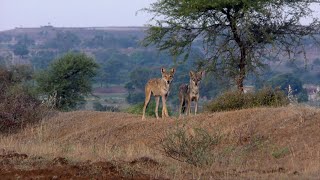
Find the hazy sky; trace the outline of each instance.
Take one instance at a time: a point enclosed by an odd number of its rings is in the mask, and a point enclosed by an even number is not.
[[[141,12],[136,15],[136,12],[141,9],[147,7],[157,0],[0,0],[0,31],[5,30],[12,29],[16,27],[38,27],[50,24],[56,27],[88,27],[121,26],[142,26],[148,23],[148,21],[151,17],[151,15],[146,13]],[[316,11],[315,16],[320,17],[319,6],[313,6],[312,9]]]
[[[147,7],[157,0],[0,0],[0,31],[5,30],[12,29],[16,27],[38,27],[50,24],[57,27],[82,27],[113,26],[144,26],[151,17],[151,15],[141,12],[136,15],[136,12],[140,9]]]

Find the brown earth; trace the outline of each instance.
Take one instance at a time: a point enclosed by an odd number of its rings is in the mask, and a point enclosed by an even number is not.
[[[21,154],[10,152],[0,156],[0,178],[3,179],[140,179],[150,179],[150,177],[137,172],[130,172],[133,174],[126,174],[122,171],[121,167],[115,165],[109,162],[93,162],[89,161],[81,162],[71,162],[65,158],[59,157],[55,158],[51,160],[47,160],[40,156],[36,157],[29,157],[25,154]]]
[[[96,112],[92,111],[80,111],[61,113],[47,120],[35,127],[30,127],[15,135],[4,136],[0,137],[0,149],[5,149],[0,158],[0,176],[13,177],[17,174],[22,177],[56,177],[67,178],[71,177],[82,178],[92,177],[97,178],[101,177],[112,178],[136,178],[159,179],[163,178],[178,179],[320,179],[320,111],[314,108],[295,106],[277,108],[261,108],[215,113],[204,113],[196,116],[186,117],[179,120],[175,117],[164,119],[147,118],[145,121],[141,120],[141,116],[124,113]],[[210,134],[219,134],[221,139],[214,149],[214,161],[212,165],[199,167],[169,157],[165,154],[161,144],[163,137],[175,128],[185,128],[192,137],[195,129],[202,128]],[[9,159],[8,155],[17,157]],[[45,171],[47,175],[40,174]]]

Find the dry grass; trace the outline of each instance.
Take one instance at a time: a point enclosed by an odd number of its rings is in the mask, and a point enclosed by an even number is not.
[[[26,128],[23,132],[5,137],[0,137],[0,149],[11,150],[31,155],[51,158],[56,157],[64,157],[76,161],[90,160],[95,161],[111,161],[128,165],[123,170],[129,173],[134,169],[151,175],[155,177],[181,178],[206,179],[214,178],[233,179],[261,178],[266,179],[274,178],[287,179],[297,179],[306,178],[311,179],[320,177],[320,111],[315,108],[291,106],[292,107],[268,108],[258,108],[235,111],[196,115],[179,120],[173,118],[158,120],[152,118],[142,121],[140,116],[123,113],[84,111],[61,113],[56,116],[44,121],[38,126]],[[189,129],[191,136],[194,128],[201,128],[212,134],[220,133],[221,139],[214,151],[214,163],[210,166],[199,168],[186,163],[180,162],[165,156],[159,140],[172,128],[183,126]]]

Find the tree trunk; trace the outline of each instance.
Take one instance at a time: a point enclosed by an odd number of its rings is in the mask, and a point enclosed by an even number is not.
[[[240,50],[240,57],[238,66],[239,70],[238,75],[236,78],[236,82],[238,90],[243,93],[243,88],[244,84],[243,83],[246,73],[246,62],[247,54],[246,47],[243,41],[241,40],[240,35],[237,28],[237,19],[232,16],[231,15],[231,11],[229,8],[225,13],[230,23],[230,26],[233,37],[238,46]]]
[[[236,83],[237,83],[237,87],[239,91],[243,93],[244,91],[243,86],[244,88],[244,84],[243,84],[246,74],[246,68],[245,70],[246,66],[246,50],[244,46],[243,47],[243,43],[241,48],[240,46],[241,52],[239,63],[239,72]]]

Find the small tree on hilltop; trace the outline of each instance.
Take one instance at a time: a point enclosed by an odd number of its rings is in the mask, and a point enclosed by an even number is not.
[[[172,55],[184,55],[185,60],[194,44],[200,44],[205,54],[205,58],[199,62],[199,68],[204,68],[209,72],[218,72],[233,78],[239,90],[243,91],[244,80],[247,74],[265,66],[264,60],[270,58],[275,60],[274,56],[282,57],[289,54],[289,58],[294,57],[295,53],[304,52],[304,45],[303,40],[309,35],[314,34],[319,32],[319,23],[317,18],[312,18],[312,10],[310,5],[319,1],[301,0],[197,0],[158,0],[150,6],[152,7],[144,9],[148,12],[154,14],[155,25],[150,25],[147,36],[144,40],[145,45],[150,45],[154,44],[161,50],[169,50]],[[307,25],[302,25],[301,21],[309,17],[311,22]]]
[[[40,72],[36,79],[41,92],[49,97],[55,97],[54,106],[61,110],[68,110],[75,109],[79,103],[84,102],[84,96],[88,95],[92,91],[91,85],[92,79],[96,74],[98,66],[94,59],[82,53],[68,53],[62,57],[52,62],[49,67],[47,71]]]

